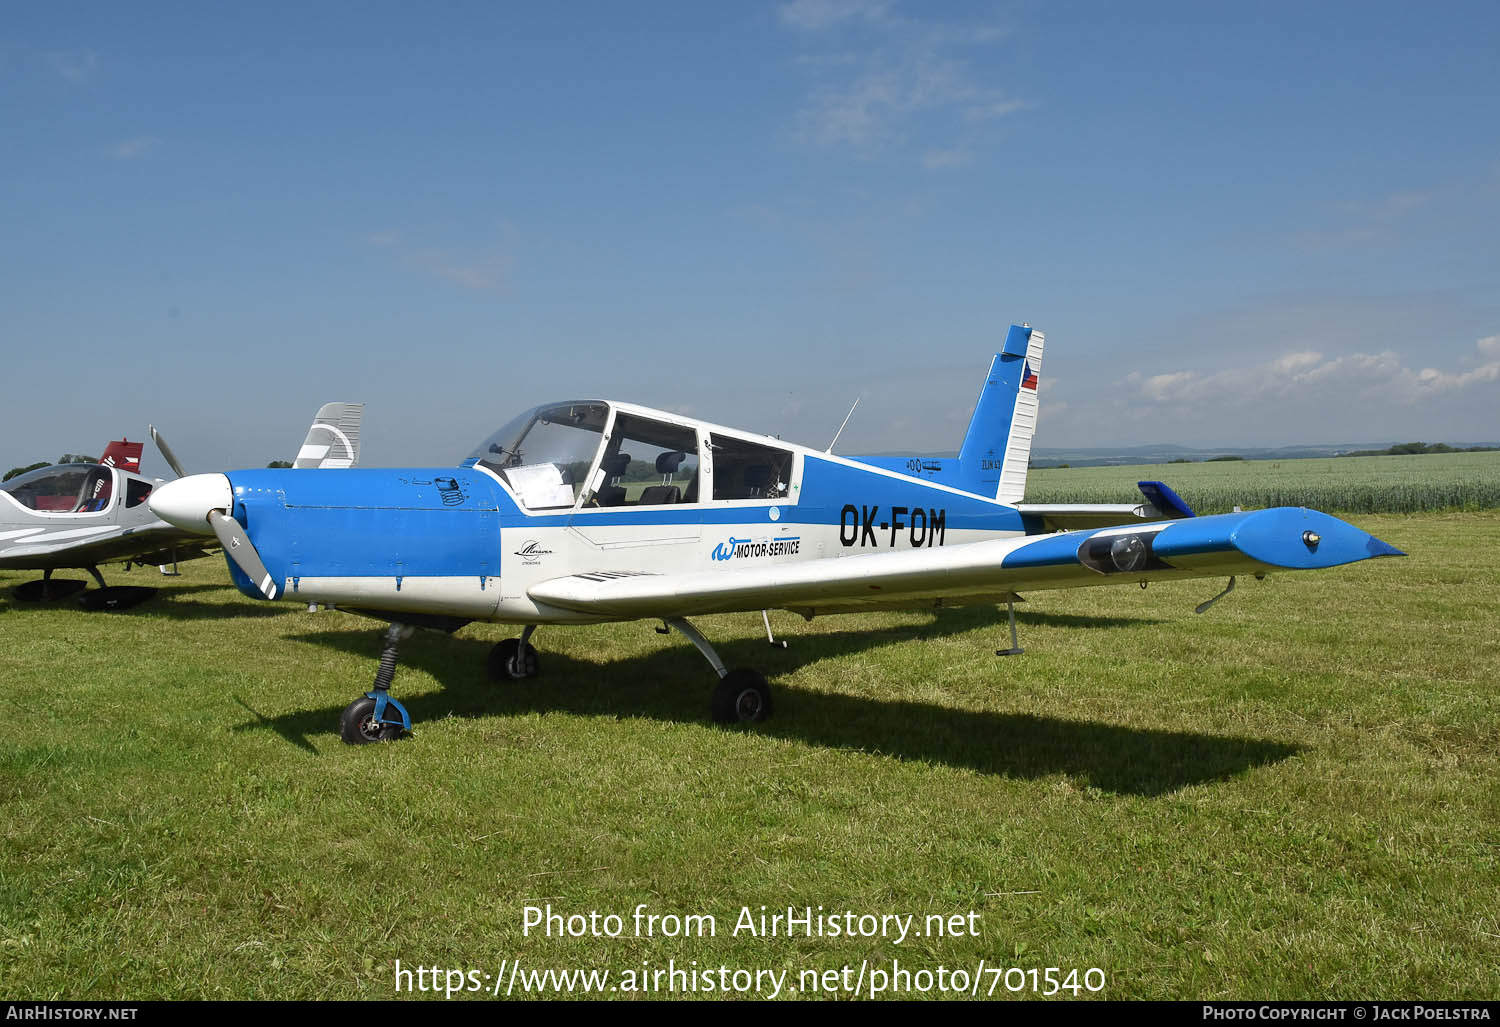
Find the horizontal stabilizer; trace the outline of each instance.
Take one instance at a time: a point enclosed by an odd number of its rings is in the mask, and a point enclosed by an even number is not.
[[[1017,504],[1028,535],[1062,531],[1085,530],[1124,524],[1132,521],[1151,522],[1195,517],[1195,512],[1171,488],[1160,482],[1144,481],[1137,484],[1147,502],[1139,504]]]
[[[1149,503],[1162,512],[1164,517],[1171,519],[1197,516],[1190,506],[1172,489],[1161,481],[1139,481],[1138,487]]]

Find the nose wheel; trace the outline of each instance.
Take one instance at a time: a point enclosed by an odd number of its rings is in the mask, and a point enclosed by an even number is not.
[[[384,647],[371,691],[353,701],[343,711],[340,718],[340,736],[346,744],[365,744],[396,739],[411,729],[410,715],[402,705],[387,693],[397,666],[399,641],[414,629],[394,621],[386,632]]]
[[[340,718],[340,736],[348,744],[365,744],[396,739],[404,732],[401,721],[389,722],[376,712],[377,699],[365,694],[346,707]],[[392,701],[387,699],[388,708]]]

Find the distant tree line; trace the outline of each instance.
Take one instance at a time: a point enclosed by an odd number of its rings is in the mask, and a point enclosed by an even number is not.
[[[1455,447],[1442,443],[1410,442],[1394,445],[1383,450],[1365,450],[1339,454],[1343,456],[1404,455],[1418,455],[1447,453],[1492,451],[1498,448],[1493,446]]]
[[[25,466],[12,468],[4,474],[0,481],[6,481],[33,470],[52,465],[49,461],[41,461]],[[97,463],[97,458],[85,455],[66,453],[55,463],[59,464],[78,463]],[[270,468],[289,468],[293,466],[293,462],[282,460],[273,460],[266,465]]]
[[[26,466],[11,468],[0,480],[5,481],[30,471],[51,465],[52,462],[41,461]],[[66,453],[58,460],[54,462],[58,464],[79,463],[95,463],[98,459],[90,456]]]

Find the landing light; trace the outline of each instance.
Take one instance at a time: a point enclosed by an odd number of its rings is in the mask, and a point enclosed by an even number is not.
[[[1117,569],[1124,572],[1137,570],[1146,563],[1146,544],[1139,536],[1129,535],[1116,540],[1110,547],[1110,554],[1112,561]]]
[[[1321,536],[1316,532],[1308,530],[1302,533],[1302,541],[1310,548],[1314,548],[1321,542]]]

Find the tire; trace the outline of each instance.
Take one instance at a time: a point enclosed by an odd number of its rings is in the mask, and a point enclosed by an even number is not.
[[[372,724],[376,701],[368,696],[361,696],[346,707],[340,718],[340,734],[343,741],[348,744],[366,744],[397,739],[403,732],[403,728],[398,724]]]
[[[488,655],[486,663],[487,676],[493,682],[502,682],[510,680],[519,680],[536,676],[539,672],[539,659],[535,648],[528,644],[518,660],[517,655],[520,645],[520,639],[507,639],[495,644]]]
[[[711,701],[711,711],[713,719],[720,724],[759,723],[768,719],[772,711],[771,691],[765,678],[756,671],[748,669],[737,669],[724,676],[715,687]]]

